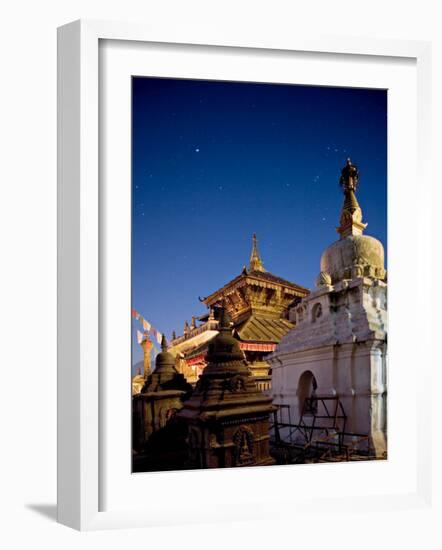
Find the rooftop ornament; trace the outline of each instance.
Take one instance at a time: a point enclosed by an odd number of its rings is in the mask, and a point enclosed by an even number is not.
[[[343,190],[344,196],[344,201],[341,213],[340,221],[340,225],[337,230],[342,239],[349,236],[361,235],[368,224],[362,223],[362,211],[357,200],[355,192],[359,183],[359,174],[357,166],[352,163],[350,158],[348,158],[345,166],[342,170],[339,182]]]
[[[266,271],[263,265],[263,263],[257,247],[257,239],[256,234],[253,234],[253,239],[252,250],[250,260],[250,271],[259,271],[264,272]]]

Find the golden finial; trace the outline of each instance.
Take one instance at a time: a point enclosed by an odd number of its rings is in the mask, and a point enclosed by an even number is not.
[[[252,243],[252,250],[250,260],[250,271],[259,271],[264,272],[265,270],[258,250],[257,243],[257,238],[255,233],[253,234]]]

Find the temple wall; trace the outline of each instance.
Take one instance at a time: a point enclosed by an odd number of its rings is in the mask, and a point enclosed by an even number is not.
[[[345,431],[369,436],[377,455],[382,455],[386,449],[386,401],[387,397],[386,376],[386,285],[372,284],[364,278],[342,287],[322,289],[305,299],[297,309],[298,324],[281,342],[269,359],[272,369],[272,395],[274,404],[288,405],[289,409],[281,408],[281,421],[298,425],[304,400],[301,378],[304,373],[311,372],[317,384],[315,392],[318,397],[339,397],[347,417]],[[289,429],[283,429],[281,435],[284,440],[289,437]],[[321,303],[321,315],[315,318],[314,308],[318,308]]]

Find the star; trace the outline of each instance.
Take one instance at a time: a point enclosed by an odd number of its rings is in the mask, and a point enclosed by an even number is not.
[[[199,153],[200,151],[199,147],[198,149],[197,147],[195,150],[196,153]]]

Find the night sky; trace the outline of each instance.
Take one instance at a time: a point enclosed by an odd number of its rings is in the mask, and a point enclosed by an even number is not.
[[[184,321],[207,311],[197,298],[206,296],[236,276],[249,261],[252,234],[256,232],[265,268],[273,273],[310,289],[318,273],[321,251],[339,237],[336,232],[343,196],[338,183],[341,170],[348,156],[360,169],[360,185],[357,194],[367,226],[366,233],[378,237],[386,247],[387,167],[387,91],[381,90],[134,77],[133,82],[133,239],[132,292],[133,307],[169,338],[173,330],[182,335]],[[133,363],[143,358],[133,330]],[[139,328],[136,320],[132,327]]]

